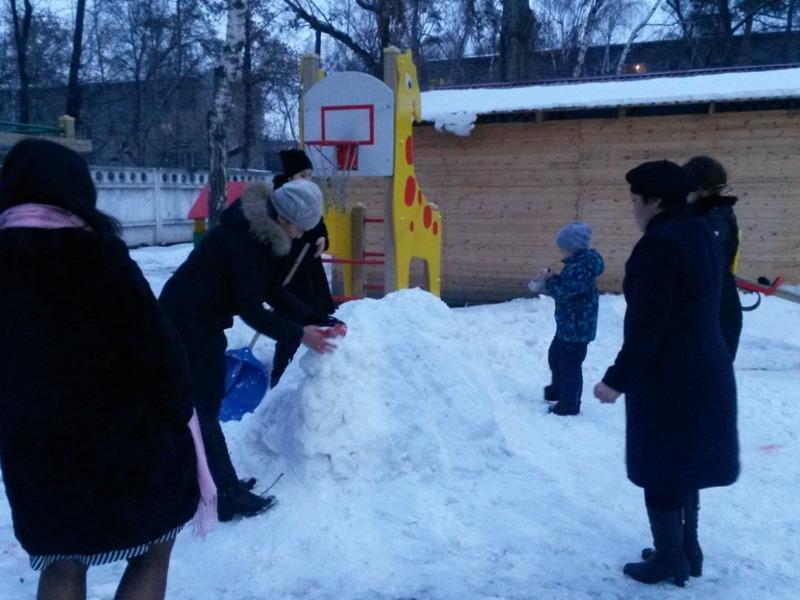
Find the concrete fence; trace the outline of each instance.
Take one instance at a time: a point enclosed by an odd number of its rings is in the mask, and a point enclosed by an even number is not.
[[[98,193],[98,208],[118,219],[123,224],[123,236],[128,246],[163,245],[192,241],[193,228],[192,223],[186,216],[203,187],[208,183],[208,172],[194,170],[92,166],[90,168]],[[228,181],[271,181],[272,173],[267,171],[228,169]]]

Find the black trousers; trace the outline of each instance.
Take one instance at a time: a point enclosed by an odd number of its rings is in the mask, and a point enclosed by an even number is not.
[[[723,286],[720,309],[720,324],[722,332],[724,338],[732,360],[736,358],[740,337],[743,325],[742,309],[735,283],[728,284],[727,282],[723,282]]]
[[[292,343],[277,341],[276,343],[270,380],[270,387],[274,387],[278,382],[283,373],[293,358],[300,345],[300,342]]]
[[[225,359],[226,339],[223,333],[212,337],[190,341],[186,343],[188,359],[194,388],[195,405],[210,472],[220,492],[231,489],[238,484],[238,477],[230,457],[226,441],[219,421],[220,411],[225,392],[226,361]]]
[[[660,491],[649,489],[644,489],[645,502],[648,509],[661,510],[678,510],[683,509],[686,502],[691,498],[697,496],[697,492],[681,493]]]
[[[555,336],[548,350],[548,362],[552,377],[552,389],[558,394],[559,403],[567,407],[580,406],[583,385],[582,364],[587,354],[588,342],[567,342]]]

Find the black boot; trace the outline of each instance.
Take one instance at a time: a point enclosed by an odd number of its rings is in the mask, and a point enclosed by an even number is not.
[[[683,535],[684,551],[689,564],[689,574],[693,577],[698,577],[702,576],[703,556],[702,550],[699,544],[698,535],[699,491],[688,493],[683,506]],[[646,560],[650,558],[656,551],[652,548],[644,548],[641,554],[642,558]]]
[[[555,388],[553,384],[551,384],[544,387],[543,392],[544,399],[549,402],[554,402],[558,401],[560,396],[559,391]]]
[[[646,561],[637,563],[629,563],[624,566],[623,572],[634,580],[644,583],[652,584],[671,579],[676,586],[683,587],[688,579],[689,567],[683,548],[683,532],[681,510],[674,510],[652,509],[648,508],[647,512],[656,550]]]
[[[570,405],[563,401],[559,401],[554,405],[549,407],[547,412],[561,416],[571,416],[578,415],[580,411],[580,402]]]
[[[257,479],[255,477],[251,477],[247,479],[239,479],[239,484],[247,491],[252,491],[257,483]]]
[[[698,577],[702,576],[703,555],[698,538],[699,496],[699,492],[695,491],[687,495],[684,505],[683,511],[684,519],[684,550],[689,563],[689,574],[694,577]]]
[[[255,516],[267,510],[275,504],[276,500],[274,496],[270,496],[262,497],[246,490],[240,484],[219,494],[217,506],[218,512],[218,518],[220,522],[230,521],[237,517],[243,517],[243,518]]]

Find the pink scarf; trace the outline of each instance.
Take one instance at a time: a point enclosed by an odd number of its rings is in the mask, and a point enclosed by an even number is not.
[[[200,490],[200,499],[197,511],[193,520],[194,536],[203,539],[212,530],[217,521],[217,489],[209,470],[197,414],[194,410],[192,416],[188,424],[194,444],[196,453],[197,471],[198,482]]]
[[[212,530],[217,521],[217,489],[209,470],[196,411],[194,411],[187,425],[191,433],[196,455],[197,474],[200,497],[197,511],[193,519],[194,536],[204,538]],[[70,228],[89,228],[81,218],[66,210],[50,205],[30,203],[14,206],[0,213],[0,229],[15,228],[38,228],[47,229]]]
[[[11,207],[0,214],[0,229],[13,228],[38,228],[47,229],[70,228],[80,228],[89,229],[88,225],[78,216],[68,211],[55,206],[35,203],[26,203]]]

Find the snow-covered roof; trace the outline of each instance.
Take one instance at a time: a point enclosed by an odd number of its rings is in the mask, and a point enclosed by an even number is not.
[[[478,115],[547,110],[578,110],[582,109],[753,100],[800,98],[800,67],[769,70],[640,78],[621,80],[530,85],[518,87],[496,87],[447,89],[424,92],[422,96],[423,121],[435,123],[437,127],[462,135],[467,135]]]

